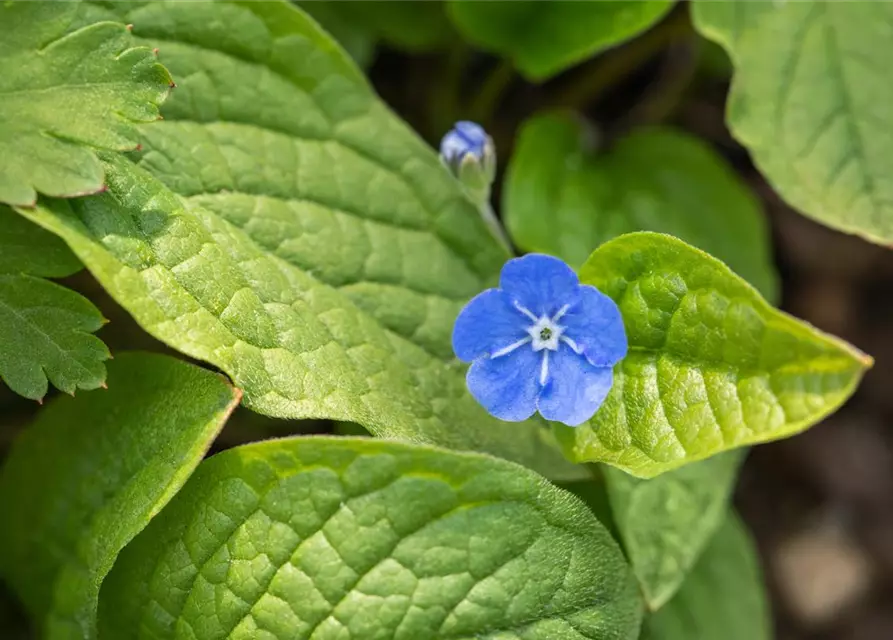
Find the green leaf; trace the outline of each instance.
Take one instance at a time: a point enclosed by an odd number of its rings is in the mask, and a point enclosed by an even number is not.
[[[825,224],[888,245],[893,239],[893,182],[889,170],[893,157],[893,112],[887,107],[893,97],[886,53],[893,34],[893,4],[885,2],[842,3],[823,0],[803,2],[754,2],[743,0],[722,3],[698,1],[693,4],[695,23],[703,34],[727,47],[736,69],[726,115],[733,134],[750,151],[756,164],[784,199],[799,210]]]
[[[756,552],[747,532],[735,513],[729,513],[692,572],[675,597],[658,612],[646,618],[642,640],[770,640],[772,636],[768,601]]]
[[[82,264],[61,239],[18,215],[7,206],[0,204],[0,273],[27,273],[38,276],[58,278],[71,275],[82,269]]]
[[[422,52],[446,48],[454,39],[454,32],[446,14],[444,3],[440,0],[341,0],[326,3],[312,0],[301,3],[301,7],[315,17],[319,7],[313,5],[327,5],[325,11],[338,15],[342,23],[351,25],[355,29],[362,29],[394,47],[415,52]]]
[[[0,533],[0,570],[41,628],[44,639],[95,638],[95,616],[100,585],[120,550],[163,508],[199,463],[240,396],[222,377],[163,355],[124,353],[109,365],[109,391],[90,393],[76,399],[56,398],[21,435],[0,473],[0,511],[4,518]]]
[[[607,467],[603,468],[613,517],[628,557],[650,610],[657,610],[673,597],[697,559],[726,517],[729,500],[743,455],[736,451],[722,454],[678,469],[649,480],[638,479],[620,470]]]
[[[673,6],[672,0],[643,0],[636,2],[627,2],[620,0],[605,0],[597,2],[543,2],[539,0],[519,0],[511,2],[483,2],[463,0],[450,0],[449,12],[458,29],[474,44],[512,59],[518,70],[531,80],[544,80],[608,48],[631,38],[658,22]]]
[[[666,129],[649,129],[632,133],[607,151],[596,153],[587,142],[587,133],[584,122],[564,112],[534,117],[524,125],[507,173],[502,215],[513,240],[521,249],[557,255],[576,268],[583,264],[595,247],[617,236],[634,231],[653,231],[672,234],[722,259],[770,299],[777,297],[777,280],[771,264],[767,226],[758,202],[729,166],[706,143],[682,133]]]
[[[7,206],[0,204],[0,377],[13,391],[31,399],[40,400],[48,391],[48,380],[61,390],[73,394],[76,388],[94,389],[102,385],[105,379],[104,361],[110,356],[108,350],[101,340],[92,335],[104,322],[101,314],[87,299],[68,289],[35,276],[61,277],[69,275],[81,269],[81,263],[59,238],[19,216]]]
[[[72,196],[99,191],[103,184],[102,169],[93,148],[120,150],[137,147],[138,135],[134,124],[154,120],[171,84],[170,75],[155,59],[150,48],[133,48],[132,37],[123,24],[97,23],[66,34],[79,9],[78,2],[5,2],[0,5],[0,67],[5,71],[0,77],[0,201],[18,205],[32,205],[38,192],[56,196]]]
[[[565,479],[586,473],[564,459],[541,422],[509,424],[486,415],[465,389],[464,369],[454,358],[450,344],[453,321],[466,300],[496,282],[507,254],[439,158],[377,99],[353,63],[307,16],[285,3],[152,3],[143,6],[113,5],[147,42],[163,44],[162,57],[181,81],[164,110],[165,121],[145,127],[141,169],[109,153],[109,193],[70,202],[48,201],[22,213],[63,238],[112,296],[151,334],[184,353],[219,366],[245,391],[245,404],[260,413],[288,418],[328,418],[359,423],[377,435],[490,453],[518,461],[551,477]]]
[[[19,216],[7,206],[0,204],[0,378],[14,391],[28,398],[39,400],[48,392],[48,380],[61,390],[73,394],[76,388],[94,389],[102,385],[105,379],[104,361],[109,357],[108,348],[92,334],[105,323],[101,314],[87,299],[68,289],[35,276],[62,277],[78,271],[82,264],[59,238]]]
[[[582,282],[594,285],[617,302],[623,316],[630,347],[628,356],[616,366],[613,388],[601,409],[590,422],[575,429],[557,424],[553,427],[568,456],[575,461],[603,461],[642,477],[649,477],[729,449],[797,434],[836,410],[854,391],[866,369],[873,360],[847,344],[771,307],[752,287],[717,260],[675,238],[655,233],[642,232],[624,235],[597,248],[580,272]]]
[[[314,437],[261,443],[229,450],[205,461],[172,503],[124,550],[101,590],[99,613],[100,636],[119,639],[152,638],[310,639],[345,638],[540,640],[633,640],[638,634],[642,603],[618,546],[582,503],[523,467],[488,457],[376,440]]]

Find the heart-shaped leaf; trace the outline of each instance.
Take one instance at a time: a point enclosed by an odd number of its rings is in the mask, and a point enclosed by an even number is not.
[[[533,80],[543,80],[610,47],[633,37],[655,23],[673,7],[673,0],[641,0],[637,2],[606,0],[595,2],[544,2],[537,0],[516,0],[512,2],[478,2],[463,0],[450,0],[449,9],[453,20],[462,33],[475,44],[510,58],[524,75]]]
[[[604,461],[645,478],[732,448],[781,438],[802,431],[838,408],[853,392],[872,359],[847,344],[771,307],[752,287],[717,260],[671,236],[644,232],[624,235],[599,247],[581,269],[581,281],[595,286],[616,301],[623,316],[629,342],[629,355],[616,367],[614,385],[603,406],[591,421],[575,429],[556,424],[554,428],[568,456],[577,461]]]
[[[51,640],[95,638],[95,617],[100,584],[120,551],[174,495],[204,455],[240,396],[222,377],[166,356],[125,353],[109,364],[109,389],[73,398],[61,397],[53,401],[22,434],[0,472],[0,511],[4,517],[0,532],[0,573],[15,590],[39,626],[42,637]]]
[[[79,9],[79,2],[32,1],[0,3],[0,101],[0,201],[22,206],[34,204],[38,192],[56,196],[69,196],[95,192],[103,187],[103,172],[93,148],[124,150],[138,146],[137,123],[156,120],[159,106],[170,89],[172,79],[147,47],[134,47],[132,36],[123,23],[101,22],[66,34]]]
[[[232,449],[206,460],[171,504],[123,551],[101,590],[99,620],[100,636],[123,640],[149,638],[258,638],[295,640],[339,637],[449,640],[632,640],[638,636],[642,605],[618,545],[582,503],[523,467],[488,457],[376,440],[316,437],[274,441]]]
[[[672,600],[658,612],[647,617],[643,626],[642,640],[770,640],[772,636],[768,600],[756,551],[743,525],[734,513],[729,513],[682,587]]]
[[[888,50],[893,34],[893,4],[886,2],[838,2],[823,0],[800,2],[772,2],[741,0],[714,2],[699,0],[693,3],[695,23],[703,34],[727,48],[736,68],[726,117],[733,134],[749,149],[755,162],[783,198],[802,212],[830,226],[888,245],[893,239],[893,181],[889,169],[893,160],[893,114],[888,106],[893,99]]]
[[[653,231],[671,234],[721,259],[771,300],[777,296],[777,280],[770,258],[768,227],[756,199],[722,158],[700,140],[669,129],[648,129],[632,133],[604,152],[593,150],[583,121],[564,112],[538,116],[525,123],[507,171],[502,214],[514,242],[524,250],[557,255],[576,268],[583,264],[595,247],[621,234],[637,231]]]
[[[638,479],[620,470],[605,466],[603,470],[614,521],[634,572],[650,609],[657,610],[673,597],[706,546],[726,517],[729,499],[742,458],[741,452],[733,451],[691,464],[648,480]]]

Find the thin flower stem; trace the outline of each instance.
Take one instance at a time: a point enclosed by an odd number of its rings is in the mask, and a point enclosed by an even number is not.
[[[685,97],[696,73],[699,57],[699,43],[694,37],[672,45],[660,77],[656,83],[626,115],[621,128],[628,129],[664,121],[672,116]]]
[[[475,98],[471,103],[468,111],[471,119],[482,124],[489,124],[497,107],[501,98],[515,76],[514,66],[510,60],[502,59],[490,72],[482,84],[480,90]]]
[[[683,7],[674,11],[662,22],[649,31],[608,55],[602,60],[597,60],[580,71],[564,89],[557,92],[552,101],[552,106],[560,108],[579,109],[601,98],[609,89],[628,76],[646,62],[678,39],[690,37],[692,28],[688,11]]]

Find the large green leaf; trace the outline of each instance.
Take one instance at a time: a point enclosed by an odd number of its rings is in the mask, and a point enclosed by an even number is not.
[[[733,513],[729,513],[719,531],[715,535],[688,578],[674,598],[658,612],[647,617],[643,629],[642,640],[770,640],[772,636],[768,601],[755,549],[743,525]]]
[[[409,341],[388,331],[340,292],[259,245],[246,232],[191,200],[181,200],[150,175],[119,156],[110,156],[106,171],[110,187],[105,194],[73,200],[41,200],[36,207],[21,212],[65,239],[102,284],[154,336],[192,356],[211,362],[227,372],[245,392],[245,404],[268,415],[301,418],[329,418],[356,422],[383,436],[435,443],[462,449],[489,451],[560,477],[572,477],[580,474],[548,441],[548,432],[537,423],[505,423],[488,416],[467,393],[461,368],[439,359]]]
[[[580,502],[523,467],[477,454],[463,454],[378,440],[316,437],[267,442],[229,450],[205,461],[172,503],[123,551],[101,591],[99,613],[100,635],[111,638],[278,639],[392,638],[396,640],[632,640],[637,637],[642,605],[624,557],[608,532]]]
[[[507,254],[438,157],[376,98],[351,61],[303,13],[285,3],[152,3],[138,7],[116,4],[139,35],[163,41],[162,57],[180,78],[179,89],[164,109],[165,121],[146,127],[141,169],[110,153],[108,193],[74,201],[47,201],[23,214],[63,237],[102,284],[152,335],[185,353],[220,366],[245,392],[245,405],[268,415],[297,418],[328,418],[357,422],[378,435],[488,452],[521,462],[553,478],[580,475],[547,440],[552,437],[540,423],[508,424],[487,415],[465,390],[464,369],[454,360],[450,342],[453,321],[465,301],[494,282]]]
[[[614,520],[628,557],[650,610],[658,610],[676,593],[706,545],[726,518],[728,503],[742,457],[738,451],[726,453],[691,464],[649,480],[638,479],[620,470],[604,466],[605,479]]]
[[[777,281],[770,259],[767,225],[756,199],[726,163],[704,143],[685,134],[666,129],[653,129],[634,132],[603,153],[594,153],[587,145],[587,133],[583,121],[563,112],[535,117],[524,125],[508,169],[503,203],[503,217],[514,242],[523,249],[557,255],[575,267],[582,265],[596,246],[622,234],[635,231],[655,231],[674,235],[725,261],[729,266],[759,289],[770,300],[776,297]]]
[[[633,37],[658,21],[673,5],[673,0],[643,0],[636,2],[617,0],[603,0],[596,2],[521,0],[510,2],[483,2],[464,0],[450,0],[449,11],[454,22],[463,34],[474,44],[511,58],[520,71],[531,80],[543,80],[610,47]]]
[[[110,356],[103,342],[91,334],[100,328],[104,322],[101,313],[86,299],[73,291],[37,276],[60,277],[76,272],[82,267],[79,261],[60,239],[14,213],[10,208],[0,204],[0,377],[14,392],[38,401],[48,392],[48,381],[69,394],[78,389],[94,389],[102,385],[105,378],[104,361]]]
[[[157,119],[159,106],[172,85],[169,73],[156,61],[150,48],[134,47],[131,35],[123,23],[99,23],[65,34],[80,8],[77,2],[29,1],[0,3],[0,99],[0,201],[20,205],[33,205],[38,192],[58,196],[70,196],[99,191],[103,184],[102,168],[92,148],[123,150],[135,148],[139,140],[135,124]]]
[[[109,365],[109,391],[90,393],[76,399],[61,397],[53,401],[20,437],[0,473],[0,511],[4,519],[0,531],[0,571],[25,604],[47,639],[79,639],[95,637],[95,617],[100,584],[120,551],[175,494],[204,455],[231,410],[238,402],[239,394],[222,377],[163,355],[123,354]]]
[[[577,461],[604,461],[645,478],[732,448],[781,438],[802,431],[838,408],[853,392],[872,359],[847,344],[771,307],[752,287],[717,260],[671,236],[645,232],[625,235],[599,247],[581,269],[581,281],[594,285],[617,302],[623,316],[630,347],[628,356],[616,366],[614,386],[595,418],[576,429],[557,424],[553,425],[568,456]]]
[[[889,169],[893,160],[893,112],[887,107],[893,98],[888,50],[893,34],[893,4],[886,2],[839,2],[824,0],[797,2],[768,2],[741,0],[721,3],[699,0],[694,3],[694,20],[701,32],[728,48],[736,69],[729,101],[728,120],[733,134],[748,148],[761,171],[790,204],[827,225],[887,244],[893,241],[893,181]]]

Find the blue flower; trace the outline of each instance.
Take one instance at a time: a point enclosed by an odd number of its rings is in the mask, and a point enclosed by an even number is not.
[[[472,364],[467,373],[467,384],[472,395],[493,415],[506,421],[523,421],[539,411],[545,419],[576,426],[591,418],[602,404],[612,386],[614,365],[626,355],[628,346],[622,317],[615,302],[592,286],[580,284],[577,275],[561,260],[546,255],[531,254],[508,261],[502,269],[499,288],[486,290],[475,297],[460,312],[453,330],[453,348],[458,358]]]
[[[492,139],[480,125],[469,121],[459,121],[442,139],[440,147],[441,158],[454,175],[466,186],[474,190],[488,189],[495,175],[496,165],[496,152]]]

